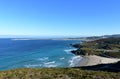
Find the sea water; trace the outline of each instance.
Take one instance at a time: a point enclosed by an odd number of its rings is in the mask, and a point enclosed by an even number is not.
[[[72,47],[71,48],[70,44],[77,43],[81,42],[82,41],[74,40],[38,40],[30,39],[24,40],[4,39],[0,39],[0,70],[6,70],[18,68],[40,68],[57,67],[71,67],[75,66],[76,62],[75,64],[76,59],[78,60],[82,59],[79,57],[79,58],[73,55],[70,51],[76,49]]]

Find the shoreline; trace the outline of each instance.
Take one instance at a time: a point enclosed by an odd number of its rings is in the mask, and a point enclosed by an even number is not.
[[[76,66],[80,65],[79,66],[79,67],[86,66],[92,66],[102,64],[106,64],[115,63],[119,61],[120,61],[120,59],[114,58],[108,58],[95,55],[90,55],[88,56],[82,56],[82,57],[81,61],[80,59],[77,65]]]
[[[120,62],[120,51],[119,47],[116,46],[119,46],[119,42],[120,42],[119,38],[104,38],[106,39],[101,39],[90,41],[84,42],[76,44],[71,44],[72,47],[77,48],[77,50],[73,50],[70,52],[77,56],[81,56],[82,58],[80,61],[79,59],[79,63],[77,59],[78,65],[77,63],[76,67],[89,66],[91,66],[103,64],[110,64]]]
[[[112,63],[116,63],[120,61],[120,58],[107,58],[107,57],[98,56],[98,55],[82,55],[77,53],[77,54],[74,52],[74,50],[71,51],[71,53],[73,53],[77,57],[76,61],[74,60],[74,63],[77,63],[74,65],[74,67],[83,67],[84,66],[85,67],[85,66],[95,66],[95,65],[100,65],[100,64],[112,64]],[[72,47],[74,47],[74,48],[79,48],[80,47],[80,44],[75,44],[75,45],[73,45],[71,44]],[[80,57],[78,58],[78,57]],[[79,59],[77,60],[77,59]],[[80,59],[81,59],[81,60]]]

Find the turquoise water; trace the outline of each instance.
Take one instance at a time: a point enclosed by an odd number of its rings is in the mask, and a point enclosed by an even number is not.
[[[81,42],[77,40],[20,40],[4,39],[0,39],[0,70],[5,70],[17,68],[35,68],[52,67],[69,67],[73,64],[72,60],[74,57],[74,55],[69,51],[76,48],[71,47],[70,44],[75,43]]]

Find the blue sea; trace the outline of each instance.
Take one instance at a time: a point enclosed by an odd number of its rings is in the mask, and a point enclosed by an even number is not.
[[[79,58],[75,56],[69,51],[76,49],[72,47],[71,48],[70,44],[78,43],[82,41],[74,40],[36,40],[32,39],[26,40],[22,40],[6,39],[0,39],[0,70],[6,70],[18,68],[40,68],[57,67],[69,67],[74,66],[74,64],[75,58]]]

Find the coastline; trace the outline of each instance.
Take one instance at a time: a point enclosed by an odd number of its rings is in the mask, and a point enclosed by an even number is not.
[[[78,64],[80,67],[83,66],[90,66],[102,64],[106,64],[115,63],[119,61],[120,61],[120,59],[114,58],[108,58],[95,55],[90,55],[88,56],[83,56],[82,58],[78,63]]]
[[[83,45],[79,43],[80,44],[71,44],[72,47],[77,48],[77,50],[72,50],[71,53],[72,53],[76,56],[80,56],[79,58],[83,57],[82,58],[81,60],[77,60],[73,62],[78,63],[74,66],[76,67],[91,66],[103,64],[110,64],[120,62],[119,53],[117,57],[117,54],[120,50],[117,50],[113,49],[113,47],[110,48],[110,46],[107,46],[108,45],[110,44],[115,45],[113,40],[117,40],[115,41],[119,42],[118,39],[120,38],[113,38],[115,39],[111,38],[105,38],[107,39],[103,39],[88,41],[84,43],[85,42],[81,42],[83,43]],[[106,55],[106,57],[104,53],[106,53],[106,52],[110,52],[113,54],[111,54],[112,56]],[[111,42],[106,44],[106,41]],[[105,43],[104,44],[101,45],[101,42]],[[106,45],[106,47],[105,49],[105,46],[104,45]],[[102,45],[103,45],[103,47],[102,49]],[[115,51],[115,55],[114,53]],[[109,58],[107,57],[109,56]]]

